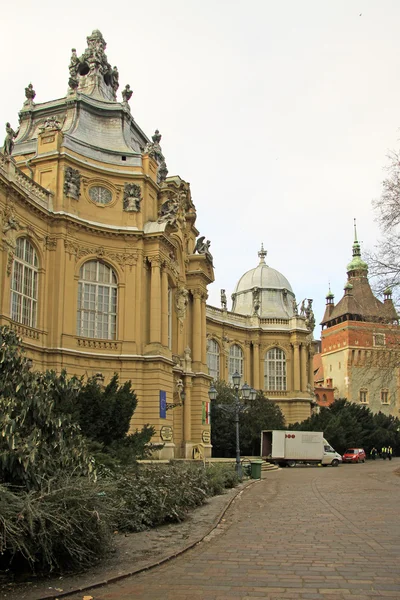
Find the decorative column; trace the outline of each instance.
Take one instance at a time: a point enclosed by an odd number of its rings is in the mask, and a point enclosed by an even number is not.
[[[307,349],[305,343],[302,343],[301,346],[301,391],[306,392],[307,390]]]
[[[185,376],[184,381],[185,399],[183,407],[183,442],[190,442],[192,437],[191,426],[191,402],[192,382],[192,378],[189,376]]]
[[[193,362],[200,362],[202,357],[201,337],[202,329],[201,325],[202,321],[201,292],[197,290],[191,290],[193,298]]]
[[[207,293],[202,295],[201,310],[201,361],[205,366],[207,363],[207,348],[206,325],[206,301],[208,297]]]
[[[309,359],[309,373],[308,378],[309,376],[309,380],[308,382],[311,387],[312,392],[314,389],[314,377],[313,358],[313,354],[311,350],[311,346],[309,346],[309,351],[308,355]]]
[[[250,354],[250,342],[246,341],[244,344],[245,348],[244,359],[244,380],[249,383],[251,383],[252,372]]]
[[[300,357],[299,344],[298,342],[294,342],[293,344],[292,342],[293,350],[293,373],[294,391],[300,391]]]
[[[161,343],[161,275],[160,271],[161,263],[159,257],[150,257],[149,261],[151,265],[151,278],[150,301],[150,343]]]
[[[168,275],[164,265],[162,270],[161,277],[161,299],[162,309],[161,332],[161,342],[163,346],[168,347],[168,299]]]
[[[259,348],[259,344],[254,342],[253,347],[253,385],[254,389],[258,390],[261,389],[260,386],[260,363]]]

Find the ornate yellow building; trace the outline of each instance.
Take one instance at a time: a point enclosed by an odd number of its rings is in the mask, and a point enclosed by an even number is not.
[[[177,176],[169,177],[157,130],[150,141],[132,118],[129,103],[132,93],[128,84],[122,92],[122,101],[117,101],[118,70],[108,64],[103,36],[97,29],[87,39],[87,50],[79,57],[73,49],[66,97],[36,105],[32,84],[25,89],[26,100],[20,113],[20,126],[17,134],[7,122],[4,147],[0,157],[1,248],[0,257],[0,323],[12,326],[22,338],[36,369],[65,369],[71,374],[96,375],[107,380],[117,371],[121,380],[131,379],[139,399],[134,426],[150,423],[157,427],[156,441],[164,441],[163,457],[192,457],[194,445],[206,456],[211,452],[208,412],[208,388],[212,375],[228,379],[236,367],[254,387],[266,389],[268,396],[279,401],[289,422],[309,416],[311,403],[310,304],[298,316],[293,293],[288,282],[274,286],[265,274],[274,271],[264,264],[265,252],[260,252],[261,264],[252,271],[261,273],[261,281],[250,282],[245,274],[235,290],[233,311],[226,311],[226,298],[221,309],[206,307],[207,286],[214,278],[209,242],[197,236],[195,207],[191,199],[190,185]],[[274,313],[278,296],[281,310]]]

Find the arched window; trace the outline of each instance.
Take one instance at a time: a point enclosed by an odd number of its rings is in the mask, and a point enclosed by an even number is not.
[[[93,260],[83,264],[80,270],[80,277],[78,287],[77,335],[95,338],[112,339],[116,339],[117,294],[117,280],[115,272],[108,266],[101,262]]]
[[[235,344],[230,347],[229,356],[229,383],[232,383],[232,375],[237,371],[243,377],[243,352],[240,346]]]
[[[322,397],[322,400],[325,404],[327,401],[327,397],[325,393],[324,393]]]
[[[13,263],[11,286],[11,318],[15,321],[31,327],[36,327],[37,317],[38,281],[38,260],[36,252],[34,248],[27,238],[18,238],[16,242],[15,255]]]
[[[220,351],[218,343],[215,340],[211,339],[208,341],[207,354],[207,363],[209,371],[209,375],[213,377],[214,380],[218,380],[220,376],[219,361],[220,363]]]
[[[286,390],[286,359],[284,351],[278,348],[272,348],[266,353],[264,363],[264,386],[265,390],[276,391]]]

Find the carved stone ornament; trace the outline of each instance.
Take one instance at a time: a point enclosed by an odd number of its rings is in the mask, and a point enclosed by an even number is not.
[[[34,105],[33,101],[36,95],[36,93],[31,82],[29,84],[25,89],[25,95],[26,99],[24,103],[24,107],[32,106]]]
[[[96,247],[90,246],[92,247],[80,244],[78,240],[72,238],[70,239],[65,239],[64,242],[65,249],[68,254],[75,257],[75,261],[77,262],[82,258],[88,256],[93,256],[117,263],[122,270],[128,265],[131,269],[137,262],[137,253],[121,252],[116,252],[105,248],[101,246]]]
[[[312,308],[313,299],[308,299],[307,301],[308,303],[306,307],[304,313],[305,311],[306,326],[311,332],[314,330],[315,326],[315,317]]]
[[[39,128],[39,130],[42,134],[44,131],[51,130],[57,130],[57,131],[61,130],[62,124],[60,120],[58,119],[56,115],[53,115],[46,118],[43,123]]]
[[[203,237],[198,238],[193,253],[204,254],[210,262],[212,266],[213,263],[213,258],[209,249],[211,243],[210,240],[203,241],[205,240],[205,236],[201,236]]]
[[[260,291],[258,287],[254,288],[252,292],[253,300],[253,307],[254,315],[258,315],[258,312],[260,308]]]
[[[180,325],[181,331],[182,331],[188,303],[188,299],[189,293],[185,288],[181,287],[176,291],[175,308],[176,312]]]
[[[69,66],[69,86],[72,93],[79,87],[81,78],[90,78],[93,80],[101,80],[108,90],[112,98],[116,101],[116,95],[119,85],[119,75],[117,67],[112,68],[108,61],[105,53],[106,43],[100,31],[95,29],[91,35],[87,37],[87,48],[83,54],[78,58],[75,47],[73,48]]]
[[[66,167],[64,177],[64,192],[65,196],[70,197],[76,200],[78,200],[80,196],[81,192],[80,193],[81,177],[78,169],[74,169],[71,167]]]
[[[18,133],[13,130],[9,122],[7,122],[6,125],[6,136],[4,141],[3,150],[4,155],[9,156],[11,157],[14,146],[14,139],[17,137]]]
[[[226,310],[227,308],[227,298],[226,294],[225,289],[221,289],[221,306],[223,310]]]
[[[140,203],[142,199],[140,186],[136,184],[126,183],[124,187],[124,192],[123,207],[124,211],[129,212],[140,212]]]
[[[16,217],[13,205],[7,205],[2,214],[2,236],[3,248],[7,253],[7,268],[6,266],[7,275],[11,275],[13,260],[14,260],[16,245],[16,232],[21,228],[20,223]]]
[[[128,83],[122,91],[122,95],[123,101],[127,105],[132,96],[133,92],[131,89],[129,84]]]
[[[163,153],[159,141],[160,143],[162,136],[157,129],[152,137],[152,142],[148,142],[144,150],[144,154],[147,154],[153,158],[158,164],[157,183],[159,184],[163,182],[167,177],[168,171]]]
[[[292,303],[293,314],[294,316],[298,316],[298,305],[295,298],[293,298]]]

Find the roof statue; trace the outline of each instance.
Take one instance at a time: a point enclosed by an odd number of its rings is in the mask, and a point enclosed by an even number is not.
[[[167,178],[168,171],[163,153],[159,142],[161,141],[162,136],[157,128],[152,138],[152,142],[147,143],[144,149],[143,153],[148,155],[152,157],[158,164],[158,172],[157,181],[159,184]]]
[[[33,101],[36,95],[36,93],[31,82],[29,84],[25,89],[25,95],[26,99],[24,103],[24,107],[27,107],[33,105]]]
[[[128,105],[128,109],[129,107],[128,102],[132,96],[133,92],[131,89],[129,84],[128,83],[122,91],[122,94],[123,102]]]
[[[195,249],[194,247],[193,253],[204,254],[213,265],[213,258],[209,250],[210,244],[211,244],[210,240],[205,240],[205,236],[200,236],[196,242]]]
[[[11,156],[14,146],[14,138],[16,138],[19,132],[15,132],[11,127],[10,123],[8,121],[6,124],[6,136],[4,142],[3,149],[3,153],[6,155]]]
[[[119,74],[116,66],[112,67],[108,61],[105,53],[106,43],[100,31],[95,29],[91,35],[87,37],[87,48],[79,58],[75,48],[73,48],[69,66],[69,88],[70,94],[76,91],[81,91],[88,95],[91,95],[110,100],[116,100],[116,95],[119,85]]]

